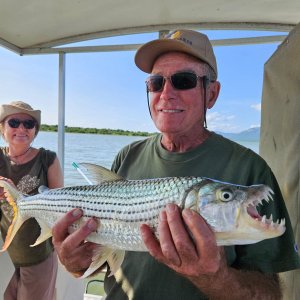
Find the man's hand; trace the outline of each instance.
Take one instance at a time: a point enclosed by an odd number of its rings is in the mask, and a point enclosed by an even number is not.
[[[163,263],[181,275],[188,277],[198,277],[201,275],[212,275],[218,271],[222,267],[227,264],[222,249],[216,245],[216,240],[214,234],[203,218],[198,214],[188,209],[183,210],[182,214],[178,206],[172,204],[167,205],[166,210],[161,212],[158,229],[159,241],[156,239],[151,230],[147,225],[141,225],[141,231],[143,240],[151,255],[159,261]]]
[[[266,274],[256,271],[237,270],[227,265],[224,248],[216,246],[216,240],[213,232],[203,218],[199,214],[188,209],[184,209],[181,215],[181,209],[173,204],[166,206],[166,210],[161,212],[158,230],[159,241],[154,235],[149,226],[145,225],[141,225],[141,232],[144,243],[152,256],[189,280],[200,290],[211,299],[228,299],[232,300],[247,299],[281,299],[281,292],[277,274]]]
[[[82,211],[79,209],[75,209],[70,211],[55,224],[52,231],[53,235],[53,244],[60,260],[67,270],[77,277],[81,276],[84,272],[91,264],[92,258],[94,251],[97,247],[97,244],[85,241],[89,234],[96,230],[99,224],[94,219],[90,219],[81,227],[69,235],[69,227],[76,221],[82,217]]]

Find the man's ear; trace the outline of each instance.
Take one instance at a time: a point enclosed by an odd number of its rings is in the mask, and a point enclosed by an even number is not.
[[[210,109],[214,106],[216,102],[219,95],[220,90],[221,86],[220,82],[216,81],[212,82],[211,81],[208,87],[207,102],[207,108]]]

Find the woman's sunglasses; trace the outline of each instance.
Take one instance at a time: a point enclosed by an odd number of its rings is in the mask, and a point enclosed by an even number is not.
[[[194,73],[190,72],[179,72],[167,77],[166,77],[159,75],[150,75],[146,81],[147,92],[158,92],[162,91],[165,83],[167,79],[169,79],[173,87],[178,90],[186,90],[191,89],[196,87],[198,79],[207,78],[206,76],[198,76]]]
[[[31,119],[23,120],[21,120],[14,118],[7,120],[8,125],[12,128],[17,128],[21,125],[19,124],[23,124],[23,125],[25,129],[33,129],[36,125],[36,121]]]

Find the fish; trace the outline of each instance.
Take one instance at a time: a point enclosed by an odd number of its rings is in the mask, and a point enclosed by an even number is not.
[[[273,191],[269,186],[262,184],[245,186],[228,183],[204,177],[171,177],[135,180],[127,180],[105,168],[94,164],[83,163],[81,164],[91,176],[93,185],[72,186],[54,189],[40,187],[39,194],[31,196],[22,194],[6,181],[0,179],[0,186],[4,188],[7,200],[14,212],[14,216],[1,251],[7,250],[16,233],[24,222],[30,218],[35,218],[41,229],[40,235],[32,246],[36,246],[52,236],[52,227],[64,214],[74,208],[81,208],[84,216],[69,228],[70,234],[90,218],[100,219],[101,223],[95,232],[88,236],[87,241],[99,244],[99,248],[93,257],[91,265],[81,277],[86,277],[90,275],[107,261],[112,275],[118,270],[122,263],[126,251],[147,251],[140,234],[140,224],[148,224],[159,240],[157,228],[160,213],[168,203],[174,203],[182,209],[187,208],[194,210],[202,216],[213,230],[218,246],[250,244],[282,235],[285,231],[285,219],[273,221],[273,217],[260,216],[256,207],[270,203],[273,199]]]

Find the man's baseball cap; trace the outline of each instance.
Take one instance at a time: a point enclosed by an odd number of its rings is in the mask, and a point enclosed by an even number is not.
[[[205,62],[212,67],[217,77],[217,65],[216,60],[211,43],[206,35],[196,31],[190,30],[177,30],[171,32],[163,38],[151,41],[141,46],[137,51],[135,57],[135,64],[143,71],[147,73],[151,73],[155,60],[161,55],[165,53],[170,52],[176,51],[185,53],[193,56],[200,59]]]

